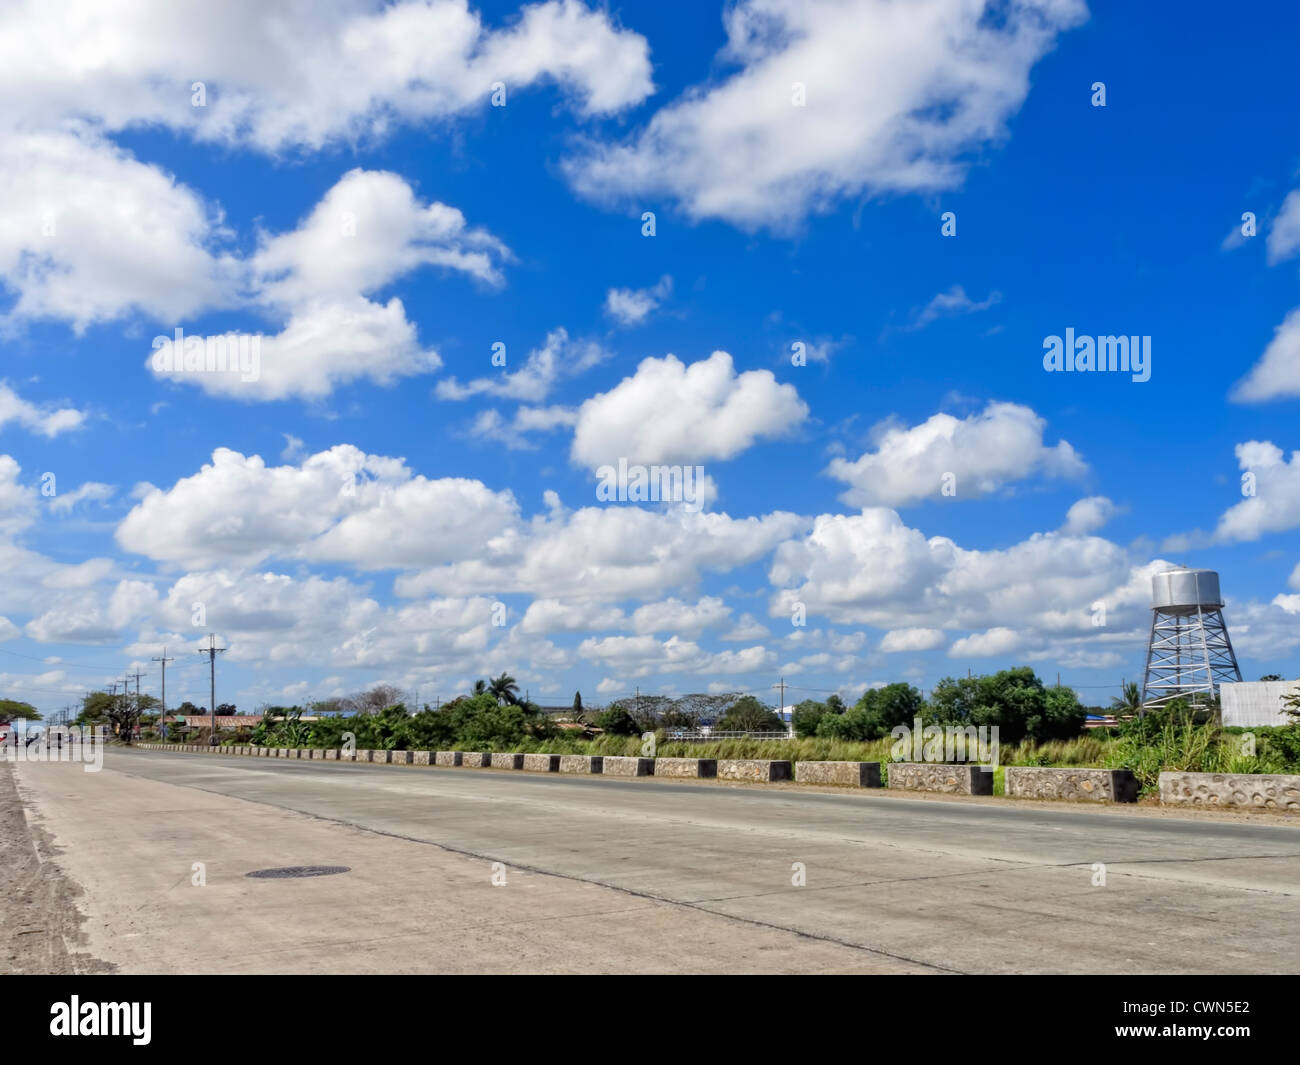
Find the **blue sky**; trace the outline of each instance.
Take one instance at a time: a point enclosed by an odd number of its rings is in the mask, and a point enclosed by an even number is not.
[[[1291,44],[1300,16],[1278,7],[1181,7],[1178,20],[1130,5],[1048,0],[1007,5],[927,0],[896,18],[879,2],[688,5],[324,3],[277,36],[264,3],[206,11],[140,1],[89,16],[68,5],[9,4],[0,15],[0,351],[0,537],[9,578],[0,594],[0,678],[6,694],[52,710],[137,667],[157,692],[155,657],[168,648],[168,700],[208,701],[199,643],[212,631],[225,646],[217,697],[244,707],[346,693],[383,680],[444,701],[481,676],[507,669],[541,702],[600,701],[643,690],[834,690],[1027,664],[1102,703],[1142,670],[1150,574],[1170,562],[1218,568],[1245,676],[1300,671],[1300,461],[1293,459],[1300,372],[1300,172]],[[619,461],[702,467],[710,489],[705,507],[600,502],[594,469]],[[1044,372],[1043,339],[1065,333],[1151,337],[1151,377]],[[180,327],[188,336],[259,335],[258,378],[154,370],[152,341]]]

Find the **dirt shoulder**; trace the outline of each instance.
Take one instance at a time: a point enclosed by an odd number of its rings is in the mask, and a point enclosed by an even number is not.
[[[0,889],[2,929],[0,933],[0,974],[40,974],[61,975],[108,972],[114,968],[84,953],[84,920],[76,904],[81,890],[65,876],[54,860],[56,851],[47,833],[26,814],[16,786],[13,767],[0,762]]]

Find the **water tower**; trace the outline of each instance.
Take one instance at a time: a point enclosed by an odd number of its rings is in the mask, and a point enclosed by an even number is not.
[[[1202,703],[1215,696],[1221,681],[1238,681],[1242,679],[1223,618],[1218,572],[1205,569],[1176,568],[1152,576],[1152,621],[1141,704],[1147,709],[1160,706],[1180,696],[1194,703]]]

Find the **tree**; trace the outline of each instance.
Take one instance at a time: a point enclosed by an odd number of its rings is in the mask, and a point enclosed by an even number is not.
[[[479,695],[486,694],[488,691],[486,680],[479,679],[475,681],[472,693],[474,695]]]
[[[216,712],[218,716],[235,716],[238,712],[235,704],[224,703],[217,705]]]
[[[119,737],[129,740],[143,712],[155,709],[161,704],[156,697],[143,694],[138,698],[132,693],[118,693],[114,694],[99,691],[86,694],[82,702],[82,709],[77,718],[78,724],[94,726],[108,722]]]
[[[489,682],[488,689],[499,701],[513,706],[519,703],[518,695],[519,687],[516,679],[504,671],[503,673]]]
[[[1017,667],[989,675],[943,679],[934,688],[929,708],[930,723],[961,726],[998,726],[1001,743],[1014,743],[1026,738],[1038,741],[1069,738],[1078,735],[1083,729],[1087,714],[1072,688],[1046,688],[1030,667]]]
[[[583,705],[580,691],[575,691],[572,708],[572,712],[576,721],[583,712]]]
[[[604,732],[614,735],[628,736],[639,735],[641,731],[636,721],[623,704],[617,702],[612,704],[602,713],[596,716],[595,725]]]
[[[832,713],[829,704],[829,700],[825,703],[810,699],[805,699],[792,708],[792,722],[796,735],[801,738],[808,737],[816,735],[819,723],[827,714]],[[838,713],[843,713],[842,703]]]
[[[342,710],[356,714],[368,714],[377,713],[406,700],[404,692],[396,686],[388,684],[379,684],[364,691],[355,693],[339,701]]]
[[[1142,711],[1141,689],[1137,682],[1128,682],[1122,686],[1122,695],[1112,701],[1111,710],[1117,717],[1125,717],[1138,714]]]
[[[491,693],[474,696],[458,704],[452,711],[451,717],[457,744],[469,749],[500,749],[514,746],[527,737],[531,722],[524,708],[514,704],[503,704]]]
[[[755,696],[747,695],[737,700],[717,723],[716,727],[720,731],[754,732],[777,731],[785,731],[785,723],[772,708],[764,705]]]
[[[1260,677],[1260,682],[1272,682],[1281,681],[1284,679],[1282,675],[1274,673],[1270,673]]]
[[[1282,701],[1282,711],[1289,717],[1291,725],[1300,725],[1300,687],[1283,696]]]
[[[38,721],[42,719],[42,715],[30,704],[8,699],[0,699],[0,724],[7,724],[14,720],[21,720]]]

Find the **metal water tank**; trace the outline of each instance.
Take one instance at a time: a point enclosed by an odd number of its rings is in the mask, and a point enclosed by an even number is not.
[[[1179,568],[1155,574],[1152,578],[1152,608],[1165,614],[1182,615],[1194,615],[1201,611],[1217,611],[1223,606],[1218,573],[1212,570]]]

